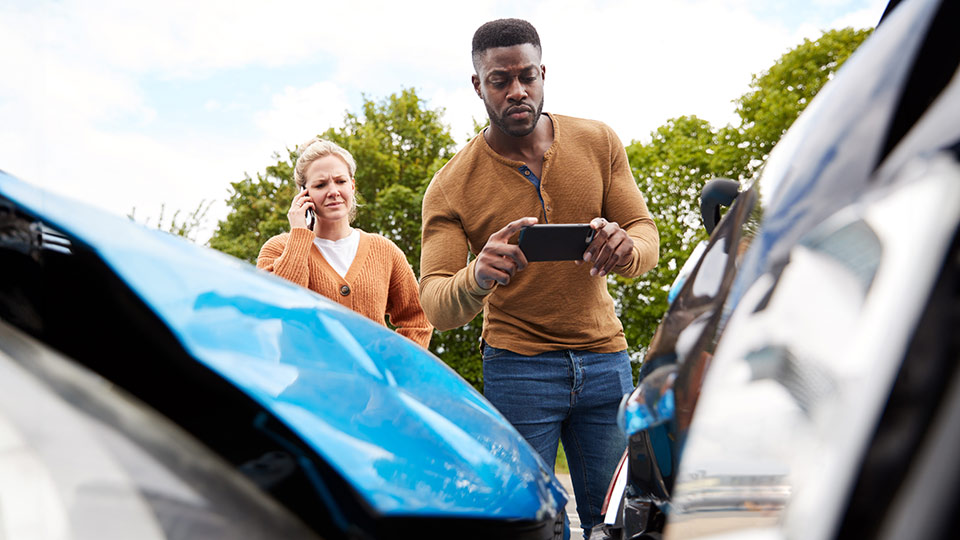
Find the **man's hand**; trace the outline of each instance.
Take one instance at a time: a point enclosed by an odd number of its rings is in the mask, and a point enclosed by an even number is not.
[[[478,255],[474,269],[476,279],[480,287],[486,289],[492,288],[495,282],[501,285],[507,285],[516,272],[521,271],[526,268],[528,261],[518,246],[508,243],[509,239],[524,227],[537,223],[537,218],[531,217],[526,217],[514,221],[490,236],[488,240]]]
[[[591,220],[590,225],[595,231],[594,238],[584,253],[583,260],[588,263],[592,262],[593,266],[590,271],[591,276],[599,275],[603,276],[610,272],[614,267],[627,264],[631,261],[634,243],[632,238],[614,222],[609,222],[600,216]]]

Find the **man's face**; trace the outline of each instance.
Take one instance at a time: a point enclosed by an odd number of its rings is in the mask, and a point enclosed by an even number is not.
[[[492,125],[508,135],[518,137],[530,134],[536,126],[541,115],[543,106],[543,84],[545,73],[545,67],[541,65],[539,51],[531,43],[513,46],[492,48],[483,52],[479,62],[478,71],[472,78],[475,90],[484,102]]]

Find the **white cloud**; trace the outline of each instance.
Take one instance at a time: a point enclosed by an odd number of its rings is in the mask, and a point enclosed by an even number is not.
[[[889,0],[869,0],[868,4],[861,8],[850,12],[828,23],[826,28],[838,28],[851,27],[857,29],[868,28],[876,26],[883,11]]]
[[[459,147],[469,140],[475,133],[473,127],[474,121],[482,125],[487,120],[486,112],[482,100],[477,96],[466,77],[461,84],[454,88],[441,88],[427,89],[418,95],[427,100],[427,106],[431,108],[443,107],[445,110],[444,119],[450,128],[450,132]]]
[[[212,0],[197,2],[186,0],[168,0],[164,2],[95,2],[79,0],[67,0],[54,7],[47,3],[42,11],[53,12],[70,21],[70,35],[83,45],[84,52],[115,68],[129,72],[150,72],[173,76],[199,76],[208,70],[247,66],[251,64],[276,65],[298,61],[311,51],[322,38],[317,34],[321,27],[323,6],[318,2],[307,3]],[[293,9],[293,4],[300,5],[301,9]]]
[[[321,82],[302,89],[288,87],[280,94],[273,96],[270,110],[255,113],[255,122],[260,131],[261,137],[278,145],[293,147],[328,128],[342,125],[343,117],[349,106],[343,88],[331,82]]]
[[[757,18],[750,9],[752,0],[658,2],[645,0],[487,2],[454,14],[454,6],[439,0],[412,3],[364,0],[347,3],[171,0],[158,3],[67,0],[0,4],[0,145],[0,167],[30,181],[123,215],[136,206],[139,216],[158,215],[161,202],[172,209],[193,210],[201,199],[218,201],[213,217],[221,217],[228,183],[263,170],[275,153],[327,128],[340,125],[346,109],[359,103],[361,93],[378,100],[403,88],[415,88],[431,107],[442,107],[458,146],[472,129],[472,120],[485,121],[485,109],[471,88],[470,39],[478,24],[497,17],[515,16],[530,19],[540,31],[547,68],[546,111],[601,119],[613,126],[625,143],[645,136],[668,118],[693,113],[719,125],[733,119],[733,100],[745,91],[751,75],[763,69],[803,37],[814,37],[824,28],[850,24],[859,27],[875,24],[884,4],[879,0],[828,23],[817,21],[796,29]],[[197,91],[194,116],[170,110],[171,92],[183,93],[211,78],[235,75],[248,91],[226,96],[221,89]],[[250,89],[249,69],[266,78],[260,88],[275,88],[270,70],[285,66],[313,77],[266,94]]]
[[[582,10],[576,2],[567,2],[562,9],[551,9],[541,37],[544,42],[544,62],[547,66],[546,109],[603,120],[611,125],[626,143],[633,139],[645,139],[649,132],[671,117],[694,114],[720,125],[733,120],[733,100],[745,91],[752,74],[764,69],[791,44],[783,28],[769,24],[763,24],[744,9],[708,3],[684,2],[639,3],[625,2],[604,3],[600,10]],[[570,35],[570,21],[577,21],[576,37]]]

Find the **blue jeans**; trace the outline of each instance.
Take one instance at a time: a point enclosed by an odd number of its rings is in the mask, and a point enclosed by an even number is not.
[[[616,424],[617,410],[623,394],[633,391],[632,374],[629,358],[625,351],[609,353],[569,350],[556,351],[527,356],[483,344],[484,395],[514,426],[551,467],[556,461],[558,440],[562,440],[574,488],[577,510],[586,539],[589,535],[591,528],[603,522],[602,505],[613,474],[626,446],[625,434]]]

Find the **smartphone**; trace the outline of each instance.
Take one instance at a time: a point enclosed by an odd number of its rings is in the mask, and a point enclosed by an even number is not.
[[[308,208],[305,212],[306,225],[308,229],[313,230],[315,223],[315,215],[313,209]]]
[[[518,242],[520,248],[529,262],[546,261],[554,261],[581,260],[586,249],[592,241],[595,231],[587,224],[537,224],[521,229]]]
[[[315,229],[314,228],[315,222],[315,215],[314,210],[309,208],[305,210],[306,227],[311,230]],[[306,187],[303,188],[303,193],[306,193],[307,191]]]

